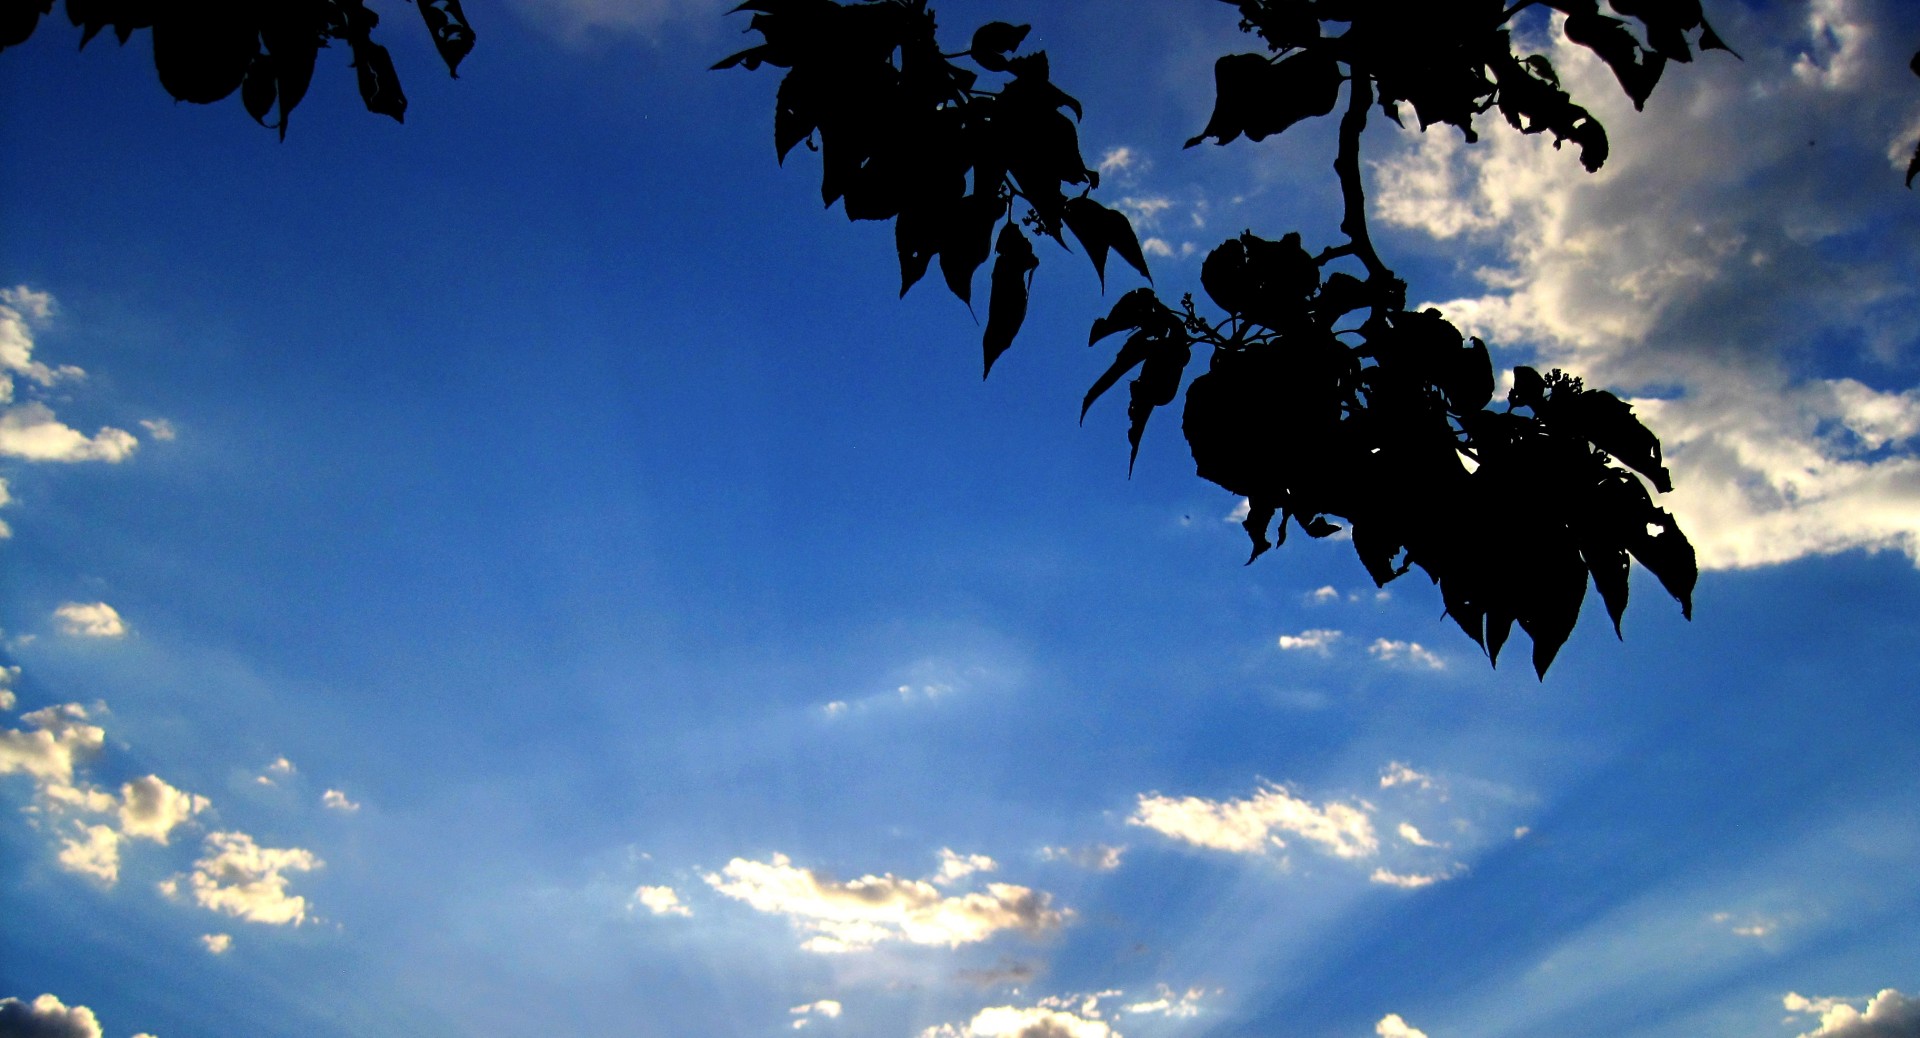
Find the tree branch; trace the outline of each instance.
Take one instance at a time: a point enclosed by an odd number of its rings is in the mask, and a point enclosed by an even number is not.
[[[1374,97],[1371,81],[1365,74],[1356,70],[1348,79],[1349,96],[1347,109],[1340,122],[1338,150],[1333,165],[1341,184],[1344,209],[1341,230],[1349,239],[1351,251],[1364,265],[1371,281],[1390,282],[1395,276],[1380,258],[1372,245],[1366,221],[1364,192],[1359,157],[1359,144]]]

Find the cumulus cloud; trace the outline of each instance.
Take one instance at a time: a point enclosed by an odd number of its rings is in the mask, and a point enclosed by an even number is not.
[[[1444,669],[1446,665],[1444,660],[1417,642],[1377,638],[1368,648],[1368,653],[1382,663],[1403,663],[1410,666],[1436,670]]]
[[[938,885],[951,885],[977,872],[989,872],[997,869],[997,864],[991,857],[976,854],[960,855],[947,848],[942,848],[939,853],[940,865],[937,873],[931,881]]]
[[[1375,1024],[1375,1031],[1379,1038],[1427,1038],[1425,1032],[1411,1026],[1398,1014],[1388,1014]]]
[[[152,774],[123,784],[120,812],[121,832],[128,837],[147,839],[165,845],[173,828],[185,822],[211,805],[207,798],[183,792]]]
[[[784,915],[810,936],[801,948],[823,954],[862,951],[886,941],[900,940],[916,944],[954,947],[987,939],[1009,929],[1035,935],[1059,928],[1069,916],[1068,911],[1052,908],[1050,894],[1007,883],[989,883],[984,891],[947,896],[929,881],[902,878],[886,873],[840,882],[818,871],[796,867],[786,855],[775,854],[765,863],[735,857],[719,872],[702,877],[714,890],[766,913]]]
[[[1344,636],[1342,631],[1330,629],[1309,629],[1294,635],[1279,635],[1278,646],[1282,651],[1308,651],[1323,656],[1329,655],[1332,644]]]
[[[0,411],[0,456],[12,456],[35,462],[56,462],[71,463],[93,461],[117,463],[132,455],[139,443],[131,433],[113,427],[101,427],[91,437],[61,422],[50,408],[40,401],[27,401]]]
[[[129,629],[120,615],[110,604],[102,602],[83,603],[67,602],[56,608],[53,615],[59,621],[61,632],[69,636],[95,638],[119,638],[125,635]]]
[[[0,999],[0,1035],[16,1038],[102,1038],[102,1029],[94,1013],[86,1006],[67,1006],[57,997],[50,993],[41,995],[29,1003],[13,997]]]
[[[200,940],[209,953],[216,956],[223,955],[230,951],[232,946],[232,936],[225,933],[210,933],[201,935]]]
[[[1207,848],[1243,854],[1263,854],[1270,848],[1285,848],[1283,832],[1307,840],[1339,858],[1354,859],[1373,855],[1379,846],[1369,814],[1361,807],[1334,801],[1316,806],[1275,784],[1265,783],[1249,798],[1222,800],[1142,794],[1128,824],[1152,829],[1180,841]]]
[[[928,1028],[921,1032],[920,1038],[1120,1038],[1107,1022],[1065,1009],[1046,1006],[1015,1007],[1007,1005],[980,1009],[965,1025],[945,1024]]]
[[[27,729],[0,729],[0,775],[18,772],[31,776],[44,794],[60,796],[55,790],[74,791],[74,770],[76,761],[98,752],[104,744],[104,730],[88,722],[88,712],[82,704],[71,703],[42,708],[20,716]]]
[[[1054,846],[1041,848],[1041,858],[1045,861],[1062,861],[1095,871],[1111,871],[1119,867],[1125,850],[1123,846],[1093,844],[1083,847]]]
[[[635,889],[631,902],[645,908],[656,916],[671,916],[688,917],[693,914],[691,909],[682,903],[676,891],[671,886],[655,885],[643,885]]]
[[[331,788],[324,791],[321,799],[323,807],[331,810],[347,813],[357,812],[361,806],[358,802],[351,800],[343,791]]]
[[[107,825],[90,825],[76,822],[72,833],[63,839],[57,860],[61,867],[69,871],[90,876],[110,886],[118,882],[119,875],[121,835]]]
[[[1784,1008],[1797,1015],[1815,1015],[1820,1019],[1817,1029],[1803,1033],[1799,1038],[1920,1038],[1920,998],[1907,996],[1897,990],[1888,987],[1867,1001],[1864,1013],[1853,1005],[1859,999],[1825,998],[1812,999],[1790,992],[1783,1000]]]
[[[1498,345],[1532,348],[1538,361],[1638,395],[1636,410],[1663,439],[1677,490],[1663,501],[1679,517],[1706,568],[1751,567],[1855,548],[1899,550],[1920,563],[1920,392],[1889,380],[1912,359],[1911,335],[1920,282],[1911,251],[1875,243],[1913,241],[1920,221],[1899,181],[1915,123],[1905,41],[1920,35],[1920,9],[1896,0],[1811,0],[1740,11],[1743,63],[1712,55],[1664,78],[1642,116],[1634,113],[1607,69],[1581,47],[1546,44],[1563,80],[1609,129],[1612,145],[1606,168],[1591,177],[1545,142],[1495,128],[1469,148],[1448,131],[1419,134],[1408,151],[1378,167],[1374,201],[1380,218],[1491,255],[1480,273],[1485,292],[1438,304],[1451,318]]]
[[[310,851],[300,848],[274,848],[258,846],[250,835],[242,832],[213,832],[204,839],[204,856],[195,862],[188,879],[194,900],[202,907],[250,921],[276,925],[299,924],[306,920],[308,904],[304,897],[288,894],[288,872],[307,872],[322,867],[324,863]],[[177,881],[164,889],[178,890]]]

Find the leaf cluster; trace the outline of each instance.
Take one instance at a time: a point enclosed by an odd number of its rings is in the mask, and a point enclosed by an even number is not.
[[[359,0],[66,0],[67,19],[82,30],[81,47],[109,28],[123,46],[136,30],[151,29],[156,70],[162,87],[175,99],[208,105],[238,92],[248,113],[262,125],[277,129],[284,140],[288,117],[308,92],[319,50],[339,41],[350,50],[360,95],[369,111],[401,120],[408,104],[387,49],[371,39],[379,17]],[[457,0],[413,0],[450,75],[474,46],[474,33]],[[0,7],[0,50],[30,38],[43,16],[51,14],[55,0],[13,0]]]
[[[851,220],[893,220],[903,296],[937,261],[949,291],[971,307],[975,272],[992,256],[983,353],[985,372],[1010,345],[1025,319],[1033,271],[1040,264],[1031,237],[1050,238],[1065,248],[1069,234],[1085,251],[1103,282],[1108,255],[1117,255],[1144,276],[1148,273],[1144,255],[1127,217],[1088,197],[1100,178],[1081,156],[1076,125],[1081,104],[1053,83],[1045,51],[1019,52],[1029,28],[996,21],[978,28],[965,52],[943,53],[937,44],[935,18],[923,0],[750,0],[734,10],[754,12],[747,30],[763,41],[720,61],[714,68],[786,68],[776,95],[774,126],[776,156],[781,161],[802,142],[821,155],[821,198],[828,207],[838,200]]]

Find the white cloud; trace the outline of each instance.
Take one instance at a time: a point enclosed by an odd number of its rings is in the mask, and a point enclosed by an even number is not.
[[[1282,651],[1310,651],[1322,656],[1329,655],[1333,643],[1343,637],[1343,632],[1332,629],[1309,629],[1294,635],[1279,635],[1278,646]]]
[[[1424,848],[1435,848],[1444,846],[1425,837],[1416,826],[1409,822],[1400,822],[1397,827],[1397,834],[1402,840],[1411,845]]]
[[[1416,642],[1377,638],[1368,648],[1368,652],[1377,660],[1384,663],[1403,662],[1407,664],[1435,670],[1444,669],[1446,665],[1443,659]]]
[[[1711,921],[1724,927],[1736,936],[1752,939],[1760,939],[1773,935],[1779,928],[1781,921],[1750,913],[1739,915],[1725,911],[1713,913],[1710,917]]]
[[[94,461],[117,463],[132,455],[139,445],[133,434],[117,428],[102,427],[91,437],[61,422],[45,404],[38,401],[28,401],[0,411],[0,456],[18,457],[28,461],[72,463]]]
[[[119,873],[121,836],[108,826],[75,823],[73,834],[63,839],[57,862],[68,871],[91,876],[108,885],[117,883]]]
[[[1194,987],[1182,992],[1176,992],[1164,983],[1158,986],[1158,998],[1127,1004],[1122,1007],[1124,1012],[1137,1015],[1155,1015],[1177,1018],[1192,1018],[1200,1013],[1200,1002],[1206,993],[1204,988]]]
[[[67,1007],[53,994],[42,994],[30,1003],[11,997],[0,999],[0,1035],[22,1038],[102,1038],[102,1029],[94,1013],[86,1006]]]
[[[230,934],[222,933],[210,933],[201,935],[200,940],[210,954],[217,956],[225,954],[231,950],[233,940]]]
[[[1047,861],[1064,861],[1094,871],[1111,871],[1119,867],[1125,850],[1124,846],[1093,844],[1080,848],[1061,846],[1041,848],[1041,859]]]
[[[1136,163],[1138,157],[1133,149],[1127,146],[1119,146],[1108,149],[1102,156],[1096,166],[1097,171],[1104,177],[1110,177],[1118,172],[1131,169]]]
[[[1310,601],[1316,604],[1320,604],[1332,601],[1337,601],[1340,597],[1339,593],[1332,585],[1325,585],[1309,593],[1308,597]]]
[[[1453,878],[1458,873],[1454,870],[1444,870],[1426,873],[1406,873],[1398,872],[1383,867],[1374,869],[1369,878],[1370,882],[1402,889],[1420,889]]]
[[[289,880],[285,873],[311,871],[325,864],[310,851],[300,848],[274,848],[258,846],[250,835],[240,832],[213,832],[204,839],[204,856],[196,861],[188,878],[195,902],[208,909],[255,922],[278,925],[303,923],[309,906],[304,897],[287,894]]]
[[[831,1019],[838,1018],[844,1009],[839,1001],[831,999],[824,999],[792,1007],[788,1012],[796,1017],[792,1022],[793,1029],[804,1029],[810,1022],[812,1017],[816,1015]]]
[[[1198,846],[1235,853],[1258,854],[1287,845],[1281,833],[1291,834],[1315,843],[1338,858],[1355,859],[1373,855],[1379,846],[1369,815],[1360,807],[1333,801],[1316,806],[1277,785],[1266,783],[1247,799],[1215,800],[1199,797],[1165,797],[1156,793],[1139,795],[1137,811],[1128,819],[1128,824],[1149,828],[1181,841]]]
[[[120,615],[110,604],[102,602],[83,603],[67,602],[56,608],[53,615],[59,621],[62,633],[70,636],[96,638],[119,638],[124,636],[129,629]]]
[[[16,666],[0,666],[0,710],[9,711],[16,706],[16,696],[12,688],[13,683],[17,680],[20,674],[20,668]]]
[[[938,885],[950,885],[977,872],[989,872],[997,869],[997,864],[991,857],[976,854],[960,855],[947,848],[942,848],[939,853],[940,867],[932,882]]]
[[[1435,782],[1430,775],[1420,772],[1403,762],[1393,761],[1383,770],[1379,780],[1380,788],[1385,789],[1403,785],[1416,785],[1423,790],[1432,788]]]
[[[1889,149],[1915,125],[1906,40],[1920,30],[1912,6],[1890,0],[1817,0],[1760,7],[1743,14],[1744,63],[1710,53],[1686,69],[1670,69],[1643,115],[1636,115],[1601,62],[1556,37],[1549,54],[1567,87],[1608,127],[1613,147],[1605,169],[1589,177],[1570,155],[1496,126],[1471,148],[1446,131],[1411,136],[1412,148],[1377,168],[1376,212],[1388,222],[1490,248],[1498,258],[1480,271],[1485,293],[1438,304],[1450,317],[1499,346],[1532,347],[1540,365],[1566,367],[1594,383],[1661,398],[1635,400],[1636,410],[1663,440],[1677,490],[1662,502],[1680,518],[1705,568],[1753,567],[1856,548],[1900,550],[1920,564],[1920,458],[1915,441],[1920,395],[1903,385],[1869,385],[1909,361],[1917,284],[1910,251],[1862,247],[1860,241],[1913,241],[1920,223],[1898,174],[1911,150]]]
[[[670,916],[689,917],[693,914],[691,909],[682,903],[676,891],[671,886],[656,886],[644,885],[637,888],[632,897],[632,902],[646,908],[655,916]]]
[[[348,798],[344,791],[329,788],[323,792],[321,801],[324,808],[345,813],[350,813],[360,811],[361,804]]]
[[[1107,1022],[1064,1009],[1045,1006],[1016,1007],[1008,1005],[981,1009],[964,1025],[946,1024],[928,1028],[921,1032],[920,1038],[1120,1038]]]
[[[119,811],[122,833],[129,837],[147,839],[165,845],[173,828],[210,806],[207,798],[183,792],[152,774],[126,783],[122,787],[122,804]]]
[[[104,729],[86,722],[89,714],[80,703],[41,708],[23,715],[20,719],[33,730],[0,729],[0,775],[21,772],[33,777],[43,793],[50,788],[73,788],[75,760],[97,753],[104,744]]]
[[[170,421],[163,419],[144,419],[139,422],[146,430],[151,438],[158,441],[171,441],[176,439],[177,431]]]
[[[13,503],[8,483],[4,477],[0,477],[0,507],[7,507]],[[0,539],[9,539],[12,535],[12,531],[9,525],[4,521],[0,519]]]
[[[1820,1026],[1802,1034],[1799,1038],[1920,1038],[1920,998],[1909,997],[1897,990],[1889,988],[1881,991],[1868,1001],[1864,1013],[1850,1004],[1858,1000],[1833,998],[1808,999],[1793,992],[1782,999],[1786,1009],[1794,1014],[1819,1016]]]
[[[1070,913],[1051,907],[1051,895],[1006,883],[989,883],[985,891],[947,897],[930,882],[886,875],[869,875],[843,882],[813,870],[795,867],[787,856],[777,853],[766,863],[734,858],[720,871],[702,877],[719,893],[747,903],[759,911],[786,916],[810,936],[801,946],[806,950],[823,953],[862,951],[884,941],[901,940],[916,944],[955,947],[984,940],[1008,929],[1038,935],[1061,927]]]
[[[1379,1038],[1427,1038],[1425,1032],[1411,1026],[1399,1014],[1388,1014],[1375,1024],[1375,1031]]]

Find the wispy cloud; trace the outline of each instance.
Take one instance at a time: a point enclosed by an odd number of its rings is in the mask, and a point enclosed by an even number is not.
[[[1093,844],[1083,847],[1052,846],[1041,848],[1041,858],[1045,861],[1064,861],[1094,871],[1111,871],[1119,867],[1125,850],[1124,846]]]
[[[720,894],[745,902],[761,912],[785,916],[809,935],[801,948],[822,953],[861,952],[887,940],[953,947],[985,940],[1007,930],[1039,935],[1061,927],[1070,913],[1052,907],[1050,894],[1011,884],[990,882],[984,891],[948,896],[930,882],[882,874],[841,881],[817,871],[794,866],[788,856],[776,853],[765,863],[735,857],[720,871],[702,878]]]
[[[1418,668],[1436,670],[1445,669],[1446,663],[1442,658],[1416,642],[1383,638],[1377,638],[1368,648],[1368,653],[1381,663],[1400,663]]]
[[[797,1018],[792,1021],[792,1028],[797,1030],[805,1028],[815,1016],[830,1019],[836,1019],[842,1014],[843,1006],[839,1001],[831,999],[821,999],[814,1002],[791,1007],[789,1013]]]

